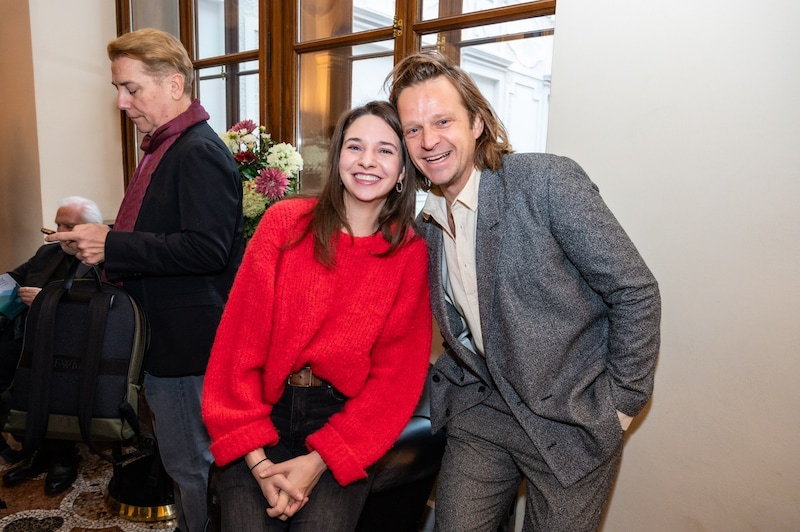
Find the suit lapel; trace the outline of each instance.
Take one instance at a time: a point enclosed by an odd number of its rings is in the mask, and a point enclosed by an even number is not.
[[[447,305],[444,295],[444,291],[442,275],[443,247],[443,235],[442,231],[432,219],[430,220],[421,220],[422,230],[428,246],[429,260],[429,280],[431,295],[431,302],[432,310],[435,316],[449,316]],[[440,324],[444,332],[454,336],[454,332],[448,321],[448,324]]]
[[[456,309],[454,305],[449,302],[446,295],[443,276],[444,254],[443,231],[434,220],[420,220],[421,232],[427,243],[429,254],[429,279],[431,298],[431,307],[439,325],[442,336],[446,343],[452,347],[458,345],[460,335],[465,331],[466,325],[463,319]],[[459,349],[461,359],[471,359],[471,354],[475,356],[470,349]],[[463,360],[475,371],[473,360]]]
[[[476,236],[476,269],[480,319],[485,347],[491,324],[492,306],[498,264],[503,236],[500,225],[502,202],[502,195],[501,176],[494,171],[484,170],[481,176],[478,199],[478,214]]]

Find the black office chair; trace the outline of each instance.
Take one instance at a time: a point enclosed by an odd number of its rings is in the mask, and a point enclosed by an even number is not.
[[[375,465],[375,476],[371,490],[364,507],[356,531],[359,532],[413,532],[419,529],[440,465],[445,446],[445,436],[442,430],[432,435],[430,419],[429,380],[427,378],[422,396],[410,421],[392,448]]]

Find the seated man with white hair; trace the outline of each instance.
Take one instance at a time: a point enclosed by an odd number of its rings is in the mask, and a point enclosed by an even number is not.
[[[46,440],[33,457],[3,474],[3,487],[16,486],[47,472],[44,488],[45,494],[56,495],[71,487],[76,478],[79,458],[74,441]],[[17,294],[28,308],[43,286],[52,281],[62,280],[75,259],[76,250],[61,242],[61,244],[46,244],[40,247],[32,258],[9,273],[20,286]],[[21,354],[25,320],[27,309],[12,320],[3,319],[0,325],[0,393],[10,386]],[[96,203],[83,197],[71,196],[59,201],[54,223],[57,232],[70,231],[76,225],[86,223],[102,223],[103,217]],[[5,439],[0,438],[0,455],[8,462],[20,461],[21,455],[10,448]],[[76,276],[80,278],[89,272],[90,267],[80,264]],[[0,428],[5,423],[5,407],[0,399]]]

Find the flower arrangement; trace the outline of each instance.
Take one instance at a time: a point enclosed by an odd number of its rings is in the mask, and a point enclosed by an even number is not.
[[[290,143],[275,143],[267,133],[265,127],[250,120],[243,120],[234,125],[227,131],[219,135],[234,156],[242,180],[243,194],[244,238],[250,239],[267,207],[284,196],[297,191],[299,171],[303,169],[303,160],[300,154]]]

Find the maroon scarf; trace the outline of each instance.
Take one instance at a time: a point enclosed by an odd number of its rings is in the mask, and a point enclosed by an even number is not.
[[[116,231],[133,231],[143,199],[151,180],[152,176],[164,154],[186,129],[200,122],[208,120],[209,115],[196,98],[187,110],[143,138],[140,148],[146,154],[138,166],[122,200],[113,228]]]

